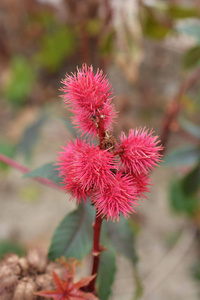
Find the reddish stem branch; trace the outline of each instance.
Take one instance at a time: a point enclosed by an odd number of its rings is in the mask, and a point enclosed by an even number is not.
[[[0,161],[1,161],[20,171],[24,173],[29,173],[30,171],[29,169],[23,166],[12,159],[0,153]],[[60,186],[57,184],[46,178],[36,177],[32,177],[34,180],[38,182],[51,187],[57,189],[62,190]]]
[[[163,118],[162,132],[161,135],[161,143],[163,147],[162,154],[161,152],[162,156],[166,150],[166,146],[170,135],[171,128],[173,123],[177,118],[181,110],[183,105],[181,101],[184,94],[188,92],[198,81],[200,77],[200,67],[196,69],[195,69],[187,79],[181,85],[177,93],[170,104],[169,105]]]
[[[101,216],[97,216],[97,213],[96,215],[95,222],[93,228],[94,228],[93,245],[93,253],[92,251],[93,259],[92,275],[97,274],[98,272],[99,262],[101,253],[100,238],[100,234],[102,222],[103,220]],[[95,293],[95,286],[97,275],[90,283],[87,288],[88,291],[94,293]]]
[[[100,239],[100,235],[102,222],[103,220],[101,216],[100,216],[96,213],[95,223],[94,224],[93,229],[94,227],[93,244],[93,253],[92,251],[93,259],[93,264],[92,271],[91,275],[97,275],[98,272],[99,263],[101,252]],[[99,117],[99,121],[98,125],[99,137],[100,149],[104,149],[103,148],[104,143],[103,143],[105,135],[104,122],[104,116],[102,115],[100,116]],[[95,285],[97,276],[90,282],[90,283],[87,287],[87,291],[94,293],[95,293]]]
[[[98,128],[99,132],[99,139],[100,145],[100,149],[103,149],[103,144],[105,143],[103,143],[105,136],[104,121],[104,117],[102,114],[99,118]]]

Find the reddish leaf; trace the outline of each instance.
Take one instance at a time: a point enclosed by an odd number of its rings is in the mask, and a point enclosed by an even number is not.
[[[75,262],[72,263],[65,263],[66,269],[65,281],[60,278],[54,271],[52,272],[54,281],[57,289],[52,291],[42,291],[35,293],[36,295],[44,297],[50,297],[56,300],[98,300],[98,299],[94,294],[85,292],[81,290],[80,289],[80,288],[88,285],[93,279],[96,275],[86,277],[82,279],[76,283],[74,283],[75,269]]]
[[[77,289],[82,288],[80,287],[86,286],[97,276],[95,275],[91,275],[93,276],[89,276],[81,279],[81,280],[74,284],[74,287],[75,285]]]

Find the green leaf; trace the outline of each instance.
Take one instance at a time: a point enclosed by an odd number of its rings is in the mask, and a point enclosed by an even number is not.
[[[109,240],[115,249],[133,263],[133,265],[136,265],[137,259],[137,257],[134,245],[135,241],[134,234],[131,228],[128,220],[123,217],[121,217],[119,223],[114,223],[110,221],[109,220],[106,224],[107,230],[108,232]]]
[[[40,177],[49,179],[54,182],[58,184],[59,184],[61,180],[59,176],[58,175],[58,170],[55,170],[56,166],[55,168],[54,163],[49,163],[42,165],[43,166],[37,168],[33,170],[28,173],[27,173],[22,177],[29,178],[36,177]]]
[[[62,26],[56,23],[55,28],[48,33],[49,34],[44,35],[42,40],[41,43],[41,48],[40,50],[35,57],[36,61],[51,72],[55,72],[59,69],[66,58],[71,54],[72,54],[75,49],[76,45],[74,33],[72,29],[66,26]]]
[[[170,193],[170,201],[173,209],[178,213],[184,212],[188,214],[189,216],[193,216],[196,211],[197,211],[199,204],[198,205],[198,200],[194,197],[185,195],[183,190],[181,181],[175,181],[171,184]]]
[[[198,10],[194,7],[184,6],[182,5],[170,4],[168,7],[167,11],[170,17],[174,19],[180,19],[189,18],[198,17],[199,15],[199,14]]]
[[[99,299],[108,300],[110,295],[111,295],[112,289],[112,284],[113,284],[116,271],[116,258],[115,251],[111,248],[113,247],[109,247],[106,251],[101,254],[99,267],[97,280],[98,294]]]
[[[47,115],[45,113],[41,113],[43,114],[33,123],[28,127],[26,129],[20,142],[18,143],[17,148],[16,150],[24,154],[27,160],[30,160],[32,152],[36,143],[38,140],[41,127],[43,126],[47,119]]]
[[[29,60],[22,56],[15,56],[12,58],[11,65],[11,71],[10,80],[7,85],[3,88],[3,92],[6,98],[8,98],[12,103],[16,105],[20,105],[24,103],[30,94],[36,79],[36,74],[34,73],[34,69]]]
[[[14,253],[18,255],[19,256],[23,256],[25,254],[25,250],[18,244],[14,242],[6,240],[1,240],[0,243],[0,259],[2,259],[4,255],[5,255],[9,253]]]
[[[78,206],[78,208],[66,216],[62,221],[56,230],[53,236],[49,250],[48,256],[50,260],[54,260],[64,255],[66,258],[73,257],[80,260],[84,258],[92,249],[92,241],[93,231],[92,224],[94,220],[94,213],[92,208],[90,204],[86,205],[83,203]]]
[[[179,148],[170,152],[165,158],[163,165],[170,166],[177,166],[190,165],[194,164],[198,162],[200,158],[200,149],[196,146],[187,146],[189,147]]]
[[[200,281],[200,259],[198,259],[195,263],[192,268],[192,274],[194,278],[195,279],[199,281]]]
[[[186,196],[187,194],[187,196],[195,194],[196,192],[200,186],[200,164],[199,164],[183,178],[181,182],[183,191]]]
[[[189,121],[182,117],[180,118],[179,119],[179,123],[184,130],[185,130],[192,135],[198,139],[200,139],[200,127]]]
[[[200,47],[199,45],[194,47],[193,47],[186,51],[186,52],[183,57],[183,66],[186,70],[187,69],[195,67],[200,64]]]
[[[49,30],[48,29],[53,27],[56,26],[55,14],[49,11],[45,10],[39,11],[38,9],[37,13],[34,14],[26,21],[30,22],[31,25],[35,23],[38,26],[43,29]]]
[[[135,300],[140,298],[143,292],[143,288],[137,269],[137,256],[135,246],[135,238],[133,230],[131,229],[131,225],[129,220],[128,220],[123,217],[121,217],[119,223],[108,222],[103,225],[105,226],[107,233],[107,241],[114,247],[115,251],[119,252],[121,254],[131,261],[133,265],[134,274],[136,287],[134,295]]]

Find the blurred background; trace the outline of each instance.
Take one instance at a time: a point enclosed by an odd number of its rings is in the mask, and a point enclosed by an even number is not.
[[[196,0],[168,0],[162,1],[142,0],[0,0],[0,152],[32,170],[42,165],[55,162],[60,146],[73,137],[70,125],[70,113],[65,107],[60,97],[61,81],[67,73],[75,72],[84,63],[102,69],[111,82],[116,96],[114,100],[119,117],[113,129],[117,138],[122,130],[127,133],[129,129],[144,126],[151,128],[158,134],[165,148],[163,163],[152,175],[152,191],[137,209],[137,214],[133,216],[133,228],[136,238],[135,246],[139,257],[138,270],[144,287],[143,300],[175,300],[179,297],[183,300],[199,300],[200,260],[199,232],[200,224],[200,42],[200,2]],[[75,207],[74,203],[68,201],[68,195],[44,186],[28,178],[23,178],[20,172],[0,162],[0,256],[7,252],[14,251],[22,254],[30,246],[39,246],[47,250],[55,228],[64,216]],[[133,299],[134,284],[132,268],[128,261],[119,255],[116,279],[113,288],[111,300],[126,300]]]

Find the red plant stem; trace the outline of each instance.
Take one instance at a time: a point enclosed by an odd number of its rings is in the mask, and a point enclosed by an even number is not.
[[[101,216],[100,216],[96,213],[95,223],[94,223],[93,227],[94,231],[93,240],[93,253],[92,251],[93,259],[93,264],[92,271],[91,275],[97,275],[98,272],[99,263],[101,252],[100,239],[100,235],[102,222],[103,220]],[[102,114],[99,118],[98,129],[99,133],[99,137],[100,149],[103,149],[104,145],[103,143],[105,135],[104,122],[104,117]],[[87,287],[87,291],[90,292],[95,293],[95,285],[97,276],[90,282],[90,283]]]
[[[30,171],[29,169],[23,166],[12,159],[0,153],[0,161],[4,162],[5,164],[9,165],[14,168],[24,173],[29,173]],[[46,178],[36,177],[32,177],[34,180],[38,182],[51,187],[57,189],[62,190],[60,186],[57,184]]]
[[[161,143],[163,147],[163,149],[161,152],[162,156],[166,150],[166,146],[170,135],[171,129],[173,123],[177,118],[183,106],[183,104],[181,100],[185,93],[187,93],[198,81],[200,77],[200,66],[193,71],[190,75],[181,85],[177,93],[172,100],[169,105],[163,118],[163,122],[161,136]]]
[[[99,242],[100,240],[100,234],[102,222],[103,220],[101,216],[99,216],[96,214],[95,222],[93,228],[94,228],[93,245],[93,253],[92,251],[93,259],[93,264],[92,271],[91,275],[97,274],[95,275],[97,275],[98,271],[99,264],[101,252],[101,247]],[[87,291],[90,292],[95,293],[95,285],[97,276],[96,276],[90,283],[87,288]]]
[[[99,132],[99,139],[100,145],[100,149],[103,149],[104,145],[103,147],[103,142],[105,137],[104,122],[104,115],[101,115],[99,118],[98,128]]]

